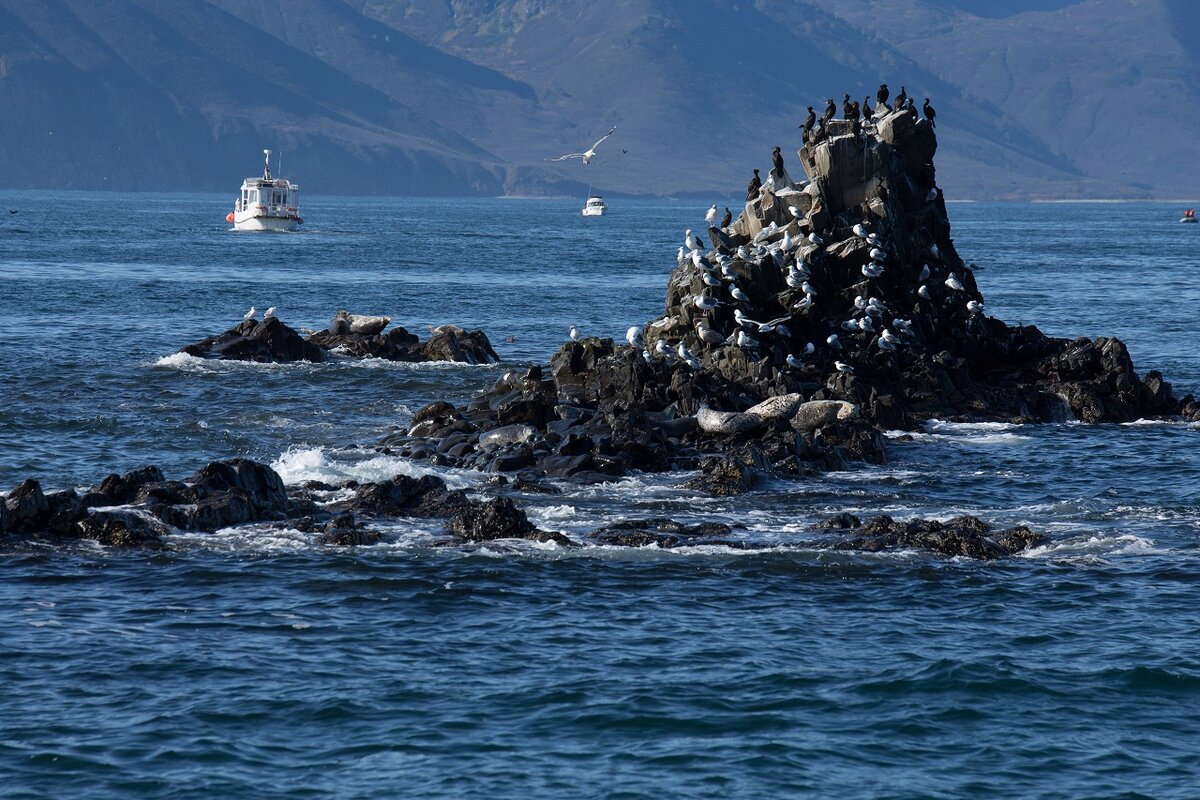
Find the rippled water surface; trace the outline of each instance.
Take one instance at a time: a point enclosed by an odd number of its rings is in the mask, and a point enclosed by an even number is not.
[[[909,438],[891,435],[888,464],[770,486],[741,498],[702,498],[677,487],[686,475],[643,476],[521,500],[539,526],[578,536],[610,520],[652,515],[731,522],[735,537],[774,545],[762,553],[710,547],[670,551],[518,544],[452,549],[431,547],[437,527],[397,523],[380,546],[334,551],[297,532],[251,528],[178,536],[166,553],[125,552],[84,545],[59,549],[0,541],[0,795],[8,797],[901,797],[1195,797],[1200,786],[1200,456],[1197,427],[1181,423],[1025,426],[932,424]],[[208,460],[242,455],[272,463],[288,481],[374,479],[428,468],[350,445],[370,445],[432,399],[462,400],[509,368],[547,359],[574,323],[585,334],[616,335],[661,313],[666,279],[685,226],[701,227],[706,203],[614,201],[606,218],[582,219],[577,201],[307,198],[303,233],[247,236],[226,230],[226,196],[0,193],[0,492],[31,475],[53,488],[91,484],[107,473],[157,463],[169,477],[184,477]],[[1125,339],[1140,371],[1160,369],[1182,394],[1200,386],[1195,333],[1200,226],[1178,225],[1179,208],[1147,204],[1043,205],[951,204],[957,248],[977,269],[989,313],[1063,336],[1113,334]],[[390,315],[415,333],[445,321],[486,330],[506,362],[492,367],[342,363],[315,365],[211,364],[171,354],[184,344],[233,326],[249,306],[274,306],[291,326],[321,328],[337,308]],[[969,512],[1001,525],[1025,523],[1050,535],[1050,544],[1003,563],[974,563],[919,554],[855,555],[817,550],[811,522],[836,511],[944,518]],[[481,476],[453,471],[447,481],[473,488]]]

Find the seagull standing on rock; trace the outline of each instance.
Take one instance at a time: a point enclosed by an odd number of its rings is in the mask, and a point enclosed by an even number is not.
[[[569,336],[572,341],[578,341],[579,335],[576,326],[572,325],[569,330]]]
[[[276,306],[271,306],[265,311],[263,316],[264,320],[275,317],[276,312]]]
[[[921,285],[917,291],[918,296],[926,300],[930,299],[930,295],[927,286]]]
[[[243,316],[243,320],[246,321],[253,320],[257,313],[256,307],[252,306],[247,313]]]
[[[631,347],[644,347],[644,340],[641,329],[636,326],[631,326],[627,331],[626,338]]]
[[[706,221],[710,227],[715,225],[718,217],[717,207],[714,203],[706,213],[705,218]]]
[[[944,282],[946,286],[955,291],[963,291],[965,290],[963,285],[955,273],[951,273]]]
[[[846,374],[853,374],[854,370],[852,366],[843,362],[839,361],[835,361],[835,367],[838,372]]]

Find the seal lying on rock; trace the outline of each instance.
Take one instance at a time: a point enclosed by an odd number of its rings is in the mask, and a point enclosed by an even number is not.
[[[803,396],[798,393],[790,393],[769,398],[749,408],[746,413],[755,414],[765,419],[788,418],[792,417],[803,402]]]
[[[858,406],[850,402],[837,400],[818,400],[804,403],[798,406],[790,421],[791,427],[798,432],[807,432],[841,421],[845,421],[856,418],[859,413]]]
[[[340,335],[348,334],[367,335],[376,335],[381,333],[391,321],[391,317],[379,316],[371,316],[351,314],[344,310],[339,310],[331,321],[328,329],[331,334]]]
[[[729,435],[748,432],[763,426],[764,420],[759,414],[746,412],[729,412],[715,411],[702,404],[695,416],[700,429],[705,432]]]

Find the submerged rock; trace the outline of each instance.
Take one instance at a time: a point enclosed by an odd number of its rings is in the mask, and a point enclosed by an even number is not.
[[[945,522],[917,519],[900,523],[885,515],[870,519],[860,527],[848,526],[854,530],[853,538],[829,543],[833,549],[872,552],[912,549],[923,550],[944,555],[986,560],[992,560],[1007,557],[1045,542],[1045,537],[1021,525],[993,534],[989,525],[973,516],[963,516]]]

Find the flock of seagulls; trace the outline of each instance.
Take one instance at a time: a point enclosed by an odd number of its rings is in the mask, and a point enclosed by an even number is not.
[[[716,247],[713,251],[689,228],[677,252],[677,267],[694,270],[700,286],[682,300],[699,312],[691,329],[669,336],[659,336],[651,348],[645,340],[652,327],[677,332],[681,320],[663,317],[646,328],[631,326],[625,336],[630,347],[640,349],[646,363],[664,360],[699,370],[701,361],[684,340],[693,333],[700,347],[734,347],[759,353],[767,341],[781,342],[787,351],[784,361],[789,369],[806,369],[821,348],[827,351],[837,373],[851,375],[856,370],[843,353],[871,348],[890,353],[912,345],[918,339],[911,320],[900,317],[872,292],[876,281],[887,276],[893,250],[880,232],[872,230],[868,219],[854,224],[850,231],[859,241],[852,250],[865,251],[860,291],[848,316],[828,309],[822,317],[808,312],[825,308],[815,284],[819,275],[826,275],[825,246],[830,230],[817,231],[801,208],[789,205],[788,212],[802,227],[798,235],[793,226],[772,222],[735,249],[726,230],[732,224],[732,212],[713,203],[706,211],[703,220]],[[874,108],[867,96],[861,104],[844,94],[842,108],[844,119],[869,124],[887,112],[906,111],[916,115],[915,103],[903,85],[893,100],[886,82],[876,91]],[[764,296],[752,286],[746,265],[780,268],[789,291],[785,315],[766,320],[752,319],[747,312],[776,302],[774,289]],[[819,119],[811,105],[802,127],[806,142],[819,141],[838,109],[831,97]],[[821,346],[811,340],[792,350],[796,341],[788,325],[797,319],[808,331],[824,317],[832,328]],[[935,272],[924,262],[916,279],[915,294],[920,300],[932,301],[928,282]],[[595,157],[597,147],[615,131],[615,127],[585,152],[559,156],[551,161],[581,158],[586,165]],[[955,272],[944,273],[943,286],[952,293],[968,293],[962,279]],[[772,176],[785,175],[780,147],[772,152]],[[748,199],[757,199],[763,185],[756,169],[748,189]],[[926,97],[921,110],[931,126],[935,125],[936,111]],[[972,316],[983,313],[983,303],[969,298],[964,309]],[[732,324],[726,334],[714,327],[718,318],[728,325],[727,307],[732,307]],[[938,245],[929,245],[930,260],[943,261]],[[941,195],[935,186],[925,200],[934,204]],[[578,329],[572,325],[568,333],[572,342],[580,339]],[[951,294],[942,295],[948,304],[962,303]]]

